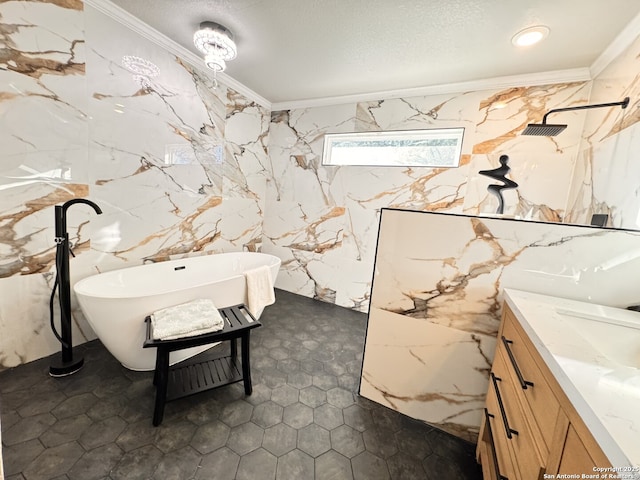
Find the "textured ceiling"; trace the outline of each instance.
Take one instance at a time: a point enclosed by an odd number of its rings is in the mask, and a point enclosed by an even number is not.
[[[292,0],[112,0],[115,4],[193,52],[192,36],[200,22],[210,20],[223,24],[234,33],[239,52],[237,58],[228,64],[226,74],[271,102],[286,102],[441,85],[505,76],[590,67],[603,51],[640,11],[640,0]],[[518,30],[535,24],[546,24],[551,30],[549,37],[540,45],[526,49],[516,49],[509,41]]]

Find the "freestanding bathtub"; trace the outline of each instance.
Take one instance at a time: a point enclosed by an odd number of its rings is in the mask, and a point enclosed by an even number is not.
[[[90,325],[106,348],[128,369],[143,371],[155,369],[155,350],[141,348],[145,337],[145,327],[144,318],[156,310],[201,298],[209,298],[220,308],[247,302],[247,292],[244,272],[263,265],[270,266],[271,278],[275,282],[281,262],[278,257],[262,253],[239,252],[207,255],[138,266],[111,271],[88,277],[76,283],[74,289],[80,306]],[[171,353],[170,362],[173,364],[195,355],[212,346],[208,345]],[[256,313],[256,317],[260,317],[261,311]]]

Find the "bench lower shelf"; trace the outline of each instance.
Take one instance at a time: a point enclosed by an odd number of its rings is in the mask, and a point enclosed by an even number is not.
[[[241,361],[239,357],[221,356],[203,358],[199,356],[194,360],[188,360],[170,367],[167,394],[167,401],[173,400],[241,381],[243,380]]]

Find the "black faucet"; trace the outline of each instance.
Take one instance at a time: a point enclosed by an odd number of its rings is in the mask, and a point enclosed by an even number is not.
[[[66,202],[61,206],[55,206],[55,226],[56,244],[62,242],[67,233],[66,210],[72,205],[78,203],[83,203],[92,207],[97,214],[102,214],[102,211],[98,205],[89,200],[81,198],[75,198]]]
[[[74,361],[72,343],[71,300],[69,266],[69,254],[70,250],[69,237],[67,230],[66,213],[67,209],[74,204],[81,203],[91,206],[97,214],[102,214],[100,207],[88,199],[76,198],[66,202],[61,206],[55,206],[55,232],[56,254],[56,277],[50,301],[51,325],[54,333],[62,345],[61,358],[55,359],[50,367],[50,375],[56,377],[66,376],[75,373],[83,366],[84,360],[80,358]],[[57,284],[59,287],[60,325],[60,334],[56,331],[53,321],[53,298]]]

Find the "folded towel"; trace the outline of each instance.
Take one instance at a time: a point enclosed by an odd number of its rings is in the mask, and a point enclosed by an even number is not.
[[[264,307],[275,303],[275,295],[269,266],[262,266],[255,269],[249,270],[245,272],[246,284],[247,282],[248,309],[257,319],[260,315]]]
[[[151,320],[153,328],[153,335],[155,339],[163,340],[172,339],[203,334],[221,330],[224,328],[224,320],[213,302],[209,299],[198,299],[186,303],[177,305],[156,311],[151,314]]]

